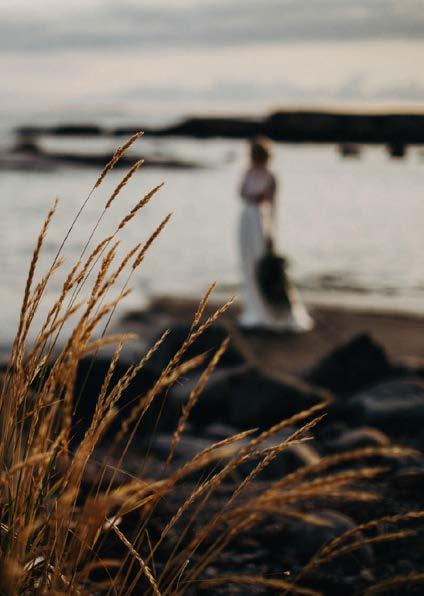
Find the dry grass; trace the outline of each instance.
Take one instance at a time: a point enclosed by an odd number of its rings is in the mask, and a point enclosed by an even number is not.
[[[302,508],[317,498],[360,501],[378,497],[363,485],[380,474],[385,467],[365,465],[368,457],[399,457],[411,452],[394,446],[360,450],[324,459],[298,470],[270,485],[252,487],[256,479],[273,460],[292,446],[309,439],[311,430],[320,420],[327,403],[318,404],[258,434],[255,428],[213,444],[176,470],[171,470],[160,480],[145,476],[141,465],[139,476],[116,482],[142,420],[160,394],[201,363],[203,356],[185,360],[186,353],[200,335],[234,302],[230,300],[202,323],[205,308],[214,286],[210,287],[201,301],[188,336],[150,390],[136,398],[110,449],[110,467],[115,466],[105,482],[108,465],[96,464],[94,450],[118,414],[120,398],[167,336],[166,332],[138,363],[133,364],[114,386],[110,384],[123,346],[132,337],[106,335],[115,307],[126,297],[132,274],[142,263],[145,253],[169,221],[168,215],[143,245],[137,245],[118,260],[119,236],[125,227],[155,195],[160,185],[144,196],[118,224],[114,234],[90,246],[99,224],[142,163],[137,161],[106,202],[79,258],[71,267],[56,301],[32,344],[27,339],[47,284],[60,266],[67,239],[88,201],[92,200],[106,175],[141,134],[137,134],[115,152],[77,213],[47,273],[35,284],[38,259],[56,208],[55,202],[43,225],[31,261],[22,304],[20,320],[7,371],[3,379],[0,402],[1,437],[0,448],[0,594],[128,594],[133,593],[182,594],[201,584],[215,586],[231,583],[313,595],[318,592],[282,579],[236,575],[204,581],[202,573],[236,537],[274,514],[317,524],[327,523]],[[94,414],[80,443],[71,449],[75,385],[79,359],[112,343],[117,346],[94,407]],[[317,554],[297,580],[302,580],[314,567],[372,541],[402,539],[406,531],[393,532],[379,537],[355,540],[355,531],[338,538]],[[206,368],[182,412],[169,452],[169,463],[183,433],[191,411],[229,342],[225,340]],[[160,506],[179,494],[183,481],[202,469],[208,470],[153,537],[148,526]],[[207,514],[209,500],[225,486],[231,491],[220,507]],[[63,325],[71,319],[74,325],[61,350],[53,357]],[[294,424],[297,428],[290,436],[271,447],[262,444]],[[120,522],[135,512],[139,523],[128,536]],[[112,557],[103,554],[112,533],[119,543],[118,556]],[[234,483],[234,474],[246,462],[255,462],[251,472],[242,480]],[[87,470],[91,465],[98,471],[87,489]],[[360,461],[363,465],[340,470],[340,465]],[[394,578],[399,586],[413,578]],[[385,591],[383,583],[369,593]],[[162,546],[167,545],[167,559],[163,560]],[[120,278],[127,271],[126,281],[120,287]],[[203,527],[194,531],[201,517]],[[101,580],[94,573],[103,571]]]

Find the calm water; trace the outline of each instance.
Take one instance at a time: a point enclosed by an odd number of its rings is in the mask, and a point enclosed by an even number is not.
[[[365,148],[360,159],[342,160],[333,146],[316,147],[277,145],[272,166],[280,182],[278,218],[279,248],[290,257],[292,275],[306,297],[318,302],[362,305],[424,312],[424,243],[422,230],[424,219],[424,157],[413,147],[405,160],[390,160],[382,148]],[[237,224],[240,205],[236,190],[245,164],[246,150],[244,143],[228,141],[154,140],[139,141],[136,152],[149,154],[154,151],[202,161],[208,166],[197,171],[141,170],[117,201],[95,238],[112,231],[114,224],[148,189],[164,180],[166,186],[127,229],[121,239],[122,251],[145,239],[168,212],[174,212],[171,223],[130,283],[134,290],[126,304],[132,307],[141,305],[154,294],[198,295],[215,279],[224,295],[238,290]],[[19,302],[35,238],[43,218],[55,196],[60,196],[60,207],[44,247],[43,268],[54,254],[70,222],[96,178],[96,171],[89,169],[63,169],[48,173],[0,171],[2,214],[0,221],[0,280],[2,311],[0,343],[9,341],[15,329]],[[68,263],[78,256],[111,190],[123,174],[115,171],[90,202],[69,240],[64,253]],[[80,148],[81,141],[44,140],[44,146]],[[111,147],[110,140],[86,140],[84,150]],[[59,287],[59,277],[48,289],[45,309]]]

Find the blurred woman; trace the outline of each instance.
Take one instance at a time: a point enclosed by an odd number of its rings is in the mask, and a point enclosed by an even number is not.
[[[303,331],[312,328],[313,323],[294,289],[281,293],[280,303],[271,303],[258,281],[258,270],[267,255],[272,255],[275,236],[274,229],[275,225],[276,199],[277,182],[268,166],[271,156],[270,147],[267,139],[257,138],[250,143],[250,165],[243,178],[240,192],[243,202],[240,224],[240,245],[243,282],[244,307],[239,320],[240,327],[252,329],[257,328],[278,331]]]

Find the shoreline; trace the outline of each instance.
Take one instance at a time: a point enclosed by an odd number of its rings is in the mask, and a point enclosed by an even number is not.
[[[303,334],[244,333],[237,326],[238,305],[234,305],[187,350],[182,361],[191,362],[201,355],[206,361],[196,368],[186,368],[157,394],[150,392],[190,331],[199,300],[161,296],[145,308],[129,312],[110,332],[138,332],[141,341],[126,345],[108,383],[112,396],[115,388],[124,387],[113,407],[112,422],[86,467],[80,491],[82,497],[92,494],[100,475],[114,495],[133,488],[135,478],[145,491],[145,478],[154,486],[178,477],[148,512],[149,535],[162,537],[174,519],[177,525],[155,557],[159,579],[168,562],[170,550],[185,555],[195,537],[222,515],[223,506],[243,490],[240,502],[229,512],[245,516],[245,505],[258,508],[262,515],[233,539],[224,556],[209,560],[201,581],[245,568],[247,551],[251,576],[275,576],[286,568],[294,579],[324,544],[362,525],[387,516],[399,516],[421,510],[424,473],[422,426],[424,418],[423,384],[424,372],[423,317],[353,311],[342,307],[311,307],[316,329]],[[412,536],[394,549],[378,549],[371,543],[361,560],[341,559],[340,566],[307,578],[307,587],[319,588],[321,594],[345,592],[349,596],[398,574],[396,560],[405,561],[412,573],[423,568],[422,554],[416,544],[415,520]],[[113,360],[114,346],[108,346],[79,360],[73,390],[72,440],[81,445],[97,412],[97,398],[103,387]],[[110,447],[139,404],[151,394],[150,411],[139,410],[132,445],[114,458]],[[229,334],[232,343],[206,381],[199,400],[191,399],[202,381],[204,366]],[[166,327],[171,329],[170,335],[127,385],[123,380]],[[122,534],[135,542],[140,534],[137,525],[141,513],[134,508],[118,520]],[[108,533],[103,540],[101,554],[118,559],[123,545]],[[185,508],[204,487],[208,489],[208,507]],[[214,296],[203,313],[202,322],[223,303]],[[342,491],[328,492],[324,487],[334,479],[343,481]],[[189,468],[202,451],[212,457],[202,466]],[[262,496],[276,499],[277,507],[264,510]],[[217,543],[212,529],[204,539],[206,548]],[[233,446],[233,438],[245,432],[254,433],[251,444],[246,435]],[[293,492],[301,504],[300,514],[293,515]],[[188,416],[177,442],[174,438],[186,411]],[[202,561],[203,550],[189,555],[194,564]],[[364,467],[370,459],[384,462],[384,467]],[[287,490],[288,516],[279,503]],[[304,516],[310,512],[325,524],[313,523]],[[302,420],[319,415],[302,429]],[[141,579],[135,591],[146,593]],[[225,448],[212,452],[220,441]],[[280,480],[289,483],[281,492]],[[293,438],[308,431],[299,441]],[[215,487],[209,479],[219,479]]]
[[[311,304],[308,300],[307,304],[315,323],[314,330],[300,334],[244,333],[237,327],[237,316],[240,307],[236,304],[217,322],[225,327],[235,345],[243,351],[252,364],[271,374],[297,374],[313,366],[322,358],[337,347],[362,334],[366,334],[382,345],[391,359],[415,367],[424,367],[424,316],[412,313],[388,312],[352,308],[347,305],[325,305]],[[115,331],[136,332],[147,346],[163,329],[190,322],[198,304],[195,299],[169,296],[157,296],[146,308],[129,311],[115,326]],[[208,306],[205,315],[210,314],[224,302],[215,298]]]
[[[354,293],[347,291],[330,291],[302,290],[300,287],[301,294],[305,302],[308,307],[331,308],[343,310],[349,310],[366,314],[375,314],[399,316],[418,318],[424,319],[424,301],[422,297],[418,296],[398,296],[367,293]]]
[[[129,136],[141,130],[149,137],[170,137],[175,136],[204,139],[218,138],[246,139],[259,135],[264,135],[277,142],[314,143],[344,143],[385,144],[402,150],[392,152],[393,157],[403,157],[405,146],[409,144],[424,144],[424,115],[422,110],[378,110],[374,109],[357,111],[340,108],[335,110],[315,107],[317,108],[278,108],[263,115],[258,114],[247,117],[241,114],[229,115],[209,115],[185,116],[173,123],[163,126],[144,126],[140,123],[124,126],[104,127],[94,121],[74,124],[64,122],[54,125],[39,126],[32,124],[18,126],[15,131],[18,135],[27,137],[41,135],[71,137],[69,136],[110,137]]]
[[[242,345],[254,363],[271,372],[280,367],[279,360],[284,358],[284,372],[297,373],[315,364],[321,358],[338,346],[363,333],[368,334],[385,348],[390,358],[424,368],[424,311],[417,307],[406,310],[404,302],[396,308],[392,300],[386,305],[368,300],[369,296],[354,296],[329,293],[325,295],[305,290],[301,294],[315,322],[314,330],[301,334],[245,333],[238,328],[237,319],[240,308],[238,300],[217,323],[223,325],[236,343]],[[136,333],[139,337],[138,348],[148,348],[157,335],[166,328],[190,322],[202,296],[160,294],[140,302],[140,307],[129,306],[121,311],[111,327],[111,333]],[[210,314],[235,294],[218,288],[215,292],[206,310],[206,314]],[[8,359],[13,338],[0,342],[0,359],[4,362]]]

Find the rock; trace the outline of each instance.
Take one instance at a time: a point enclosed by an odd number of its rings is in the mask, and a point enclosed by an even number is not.
[[[260,133],[260,126],[261,122],[252,118],[220,117],[209,116],[211,117],[193,117],[160,129],[151,129],[142,127],[146,134],[157,136],[187,136],[197,138],[211,138],[215,137],[232,138],[250,138]],[[127,136],[141,129],[139,128],[130,127],[122,128],[115,129],[115,134],[120,136],[124,135]]]
[[[199,427],[216,422],[228,424],[240,430],[255,428],[265,429],[296,413],[308,408],[320,401],[319,397],[313,393],[308,393],[294,384],[284,383],[265,375],[256,369],[245,366],[218,371],[211,376],[198,402],[193,410],[190,418],[193,423]],[[185,402],[188,398],[190,391],[195,384],[195,378],[188,383],[177,386],[173,389],[174,400]]]
[[[262,133],[274,140],[286,141],[321,142],[380,143],[391,142],[395,139],[397,144],[405,144],[413,142],[422,136],[424,131],[424,122],[421,115],[407,114],[365,114],[341,113],[303,110],[293,111],[286,110],[270,114],[263,124]]]
[[[155,374],[159,374],[179,349],[188,335],[190,330],[190,325],[183,324],[173,327],[170,334],[149,361],[148,366]],[[204,332],[187,351],[183,360],[187,360],[206,352],[208,362],[224,340],[228,335],[227,331],[220,325],[212,325],[204,331]],[[245,363],[244,357],[232,343],[223,355],[218,366],[219,368],[233,366],[238,366]],[[152,340],[152,345],[161,336],[161,332],[153,342]]]
[[[175,448],[170,464],[165,465],[172,445],[173,434],[169,433],[160,433],[153,436],[151,444],[149,448],[151,476],[156,477],[158,473],[167,475],[179,469],[203,451],[213,445],[216,441],[205,437],[183,434]],[[191,483],[196,482],[196,483],[223,468],[237,453],[246,442],[237,442],[214,450],[210,455],[207,463],[200,468],[194,470],[185,476],[184,481]],[[250,470],[238,470],[242,475],[246,475]]]
[[[109,368],[110,362],[108,358],[89,358],[82,359],[79,363],[74,391],[74,412],[73,431],[74,441],[78,442],[83,436],[91,421],[103,382]],[[154,384],[155,378],[147,369],[143,369],[133,380],[123,394],[117,405],[118,413],[105,434],[104,439],[112,438],[120,427],[123,420],[127,418],[133,407],[146,393]],[[173,404],[164,393],[156,398],[144,417],[137,433],[138,437],[147,439],[148,435],[155,429],[174,429],[180,413],[175,409]],[[111,390],[128,369],[128,363],[119,362],[112,376],[109,388]]]
[[[204,450],[211,446],[215,441],[207,438],[185,434],[183,434],[175,448],[170,466],[172,468],[166,467],[166,473],[170,473],[170,469],[177,470]],[[224,466],[236,453],[240,449],[240,444],[232,444],[215,450],[211,455],[209,463],[186,477],[186,480],[192,482],[210,473],[216,472],[219,468]],[[149,451],[151,455],[161,463],[165,463],[169,455],[172,443],[173,434],[169,433],[159,433],[154,435]]]
[[[263,470],[256,478],[258,480],[270,480],[280,478],[300,467],[318,462],[320,457],[311,442],[309,443],[300,443],[291,445],[275,457]],[[277,446],[290,437],[297,429],[293,427],[289,427],[279,432],[260,444],[257,449],[271,449]],[[259,464],[262,458],[255,458],[237,468],[240,473],[245,477]]]
[[[367,334],[362,334],[355,337],[349,342],[339,347],[324,358],[310,371],[306,375],[306,379],[313,384],[330,390],[337,395],[349,395],[389,377],[399,374],[400,369],[391,364],[383,348]]]
[[[215,370],[210,376],[204,389],[190,415],[189,421],[198,429],[203,429],[207,426],[216,423],[227,425],[234,427],[231,422],[229,414],[229,402],[228,387],[229,379],[238,374],[238,372],[244,371],[246,366]],[[177,409],[181,412],[183,406],[187,401],[191,392],[197,384],[202,372],[198,372],[185,379],[179,383],[174,385],[171,390],[171,395]]]
[[[42,135],[40,134],[56,136],[99,136],[103,135],[105,131],[97,125],[93,124],[69,124],[65,123],[54,126],[23,126],[16,129],[17,134],[26,136],[33,135]]]
[[[397,472],[390,482],[389,489],[391,496],[394,492],[397,497],[404,499],[412,499],[416,502],[420,502],[421,507],[424,505],[424,468],[417,466],[409,466]]]
[[[240,429],[256,427],[263,429],[267,428],[296,413],[309,408],[321,401],[317,395],[307,392],[293,384],[283,383],[263,374],[257,370],[250,368],[244,372],[235,374],[227,380],[226,387],[222,387],[223,391],[227,390],[229,405],[229,422]]]
[[[411,380],[393,380],[373,387],[351,398],[345,409],[345,418],[352,423],[376,427],[387,433],[392,437],[404,436],[410,438],[411,433],[421,433],[424,423],[424,395],[423,386],[419,381]]]
[[[295,520],[287,522],[286,530],[281,538],[284,544],[290,544],[296,558],[295,565],[301,567],[305,565],[320,548],[334,538],[349,530],[353,529],[357,524],[349,517],[336,511],[324,509],[312,512],[314,516],[321,520],[323,525],[318,525],[301,521]],[[369,566],[372,562],[373,558],[371,547],[367,546],[360,549],[353,551],[351,555],[344,556],[344,561],[351,574],[356,570]],[[337,561],[343,562],[341,558]]]
[[[110,160],[112,156],[110,153],[99,153],[95,154],[85,153],[57,152],[40,150],[32,155],[33,164],[37,164],[41,167],[54,166],[61,167],[67,165],[73,165],[83,167],[99,167]],[[151,168],[190,169],[202,168],[207,167],[206,164],[185,160],[181,160],[170,157],[169,158],[165,157],[146,157],[143,166]],[[135,155],[128,155],[122,157],[117,163],[115,167],[120,168],[128,168],[134,165],[140,159]],[[2,160],[2,165],[7,166],[9,162]]]
[[[263,471],[256,479],[263,480],[279,478],[301,466],[316,463],[319,459],[319,455],[311,445],[303,443],[290,446],[276,457]],[[180,439],[175,449],[173,459],[173,467],[178,468],[191,460],[202,451],[208,448],[219,440],[211,437],[188,434],[183,434]],[[251,439],[247,438],[224,446],[214,450],[212,459],[206,468],[201,469],[200,476],[204,476],[205,472],[217,471],[218,467],[222,467],[238,454],[241,448],[246,447]],[[166,433],[159,433],[154,436],[151,446],[151,453],[161,461],[166,461],[172,442],[172,434]],[[259,449],[270,449],[288,438],[295,432],[295,428],[289,427],[260,444]],[[237,468],[237,475],[244,477],[254,470],[262,458],[253,458]],[[236,431],[222,438],[233,436]],[[193,475],[190,475],[189,480],[193,481]],[[197,478],[199,473],[195,473]]]
[[[213,423],[208,425],[207,427],[203,429],[203,435],[217,441],[236,435],[239,431],[235,428],[229,425],[222,423],[216,422],[218,423]]]
[[[294,444],[276,456],[276,457],[264,470],[258,478],[264,480],[270,480],[280,478],[302,466],[310,465],[319,461],[320,457],[313,445],[312,440],[311,442]],[[296,428],[290,427],[278,433],[262,443],[260,449],[272,448],[288,438],[295,432]],[[251,464],[252,469],[257,464],[259,460],[254,460]]]
[[[140,123],[130,126],[103,129],[93,124],[66,124],[51,126],[27,126],[16,129],[23,134],[78,135],[129,136],[142,129],[147,136],[185,136],[204,139],[216,137],[241,139],[248,139],[258,135],[264,135],[276,141],[294,142],[359,143],[387,143],[403,146],[409,144],[422,144],[424,137],[424,120],[422,114],[409,113],[405,114],[362,114],[304,110],[280,110],[262,118],[247,117],[231,115],[225,116],[202,116],[186,118],[179,122],[161,127],[149,127]]]

